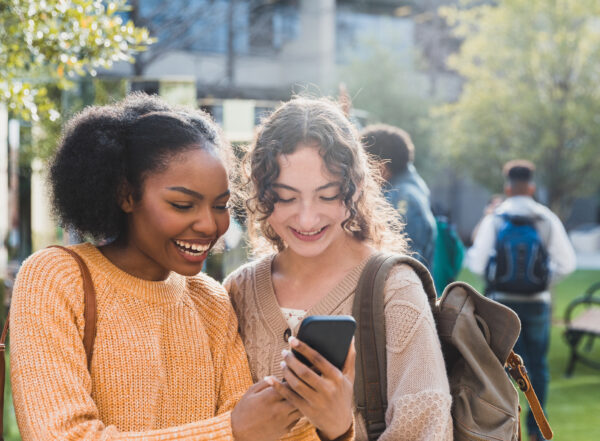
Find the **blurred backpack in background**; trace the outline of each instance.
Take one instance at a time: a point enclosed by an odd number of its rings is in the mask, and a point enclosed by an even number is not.
[[[527,216],[511,215],[505,213],[497,215],[496,240],[494,251],[487,264],[485,272],[486,286],[487,291],[495,291],[524,294],[534,294],[545,290],[548,286],[550,277],[549,264],[549,258],[546,246],[538,230],[538,226],[542,221],[542,219]]]
[[[440,294],[449,283],[455,281],[461,269],[465,254],[465,247],[457,232],[455,227],[446,216],[436,215],[437,235],[433,259],[432,274],[436,290]]]

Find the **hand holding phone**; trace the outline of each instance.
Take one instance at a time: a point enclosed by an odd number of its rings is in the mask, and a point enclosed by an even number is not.
[[[268,376],[269,382],[280,394],[286,400],[295,406],[318,430],[326,439],[336,439],[351,430],[353,418],[353,386],[355,371],[355,361],[356,353],[352,344],[352,338],[356,325],[353,318],[348,316],[314,316],[305,318],[297,338],[290,337],[291,351],[284,351],[283,374],[283,382]],[[299,360],[304,359],[306,364]]]

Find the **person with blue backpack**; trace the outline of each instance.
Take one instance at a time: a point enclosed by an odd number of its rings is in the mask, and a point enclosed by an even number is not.
[[[533,199],[536,188],[533,179],[535,164],[525,160],[513,160],[505,164],[503,171],[505,182],[504,190],[507,197],[494,211],[484,217],[480,224],[473,243],[467,254],[467,265],[471,271],[484,277],[486,284],[486,295],[514,310],[521,320],[521,333],[513,351],[521,355],[528,370],[533,386],[545,411],[549,378],[547,359],[549,346],[551,319],[551,294],[548,288],[574,270],[576,265],[575,254],[562,223],[553,212]],[[528,411],[527,426],[530,441],[544,440],[532,415]]]

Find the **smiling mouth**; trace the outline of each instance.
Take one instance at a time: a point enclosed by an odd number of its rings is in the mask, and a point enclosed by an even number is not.
[[[201,244],[180,240],[173,240],[178,249],[182,251],[182,252],[191,256],[199,256],[205,253],[210,249],[213,242],[205,243]]]
[[[293,231],[297,234],[301,236],[309,237],[318,235],[319,234],[327,227],[325,226],[317,230],[311,231],[305,232],[307,231],[300,231],[292,228]]]

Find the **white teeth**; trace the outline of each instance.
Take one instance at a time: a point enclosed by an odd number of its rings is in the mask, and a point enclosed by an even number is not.
[[[319,233],[324,229],[322,227],[321,229],[311,232],[304,232],[296,230],[302,235],[309,236],[311,236],[315,235]]]
[[[193,255],[201,254],[205,252],[210,248],[210,244],[207,245],[203,245],[185,242],[180,240],[175,240],[175,242],[182,250],[184,252],[188,254]]]

